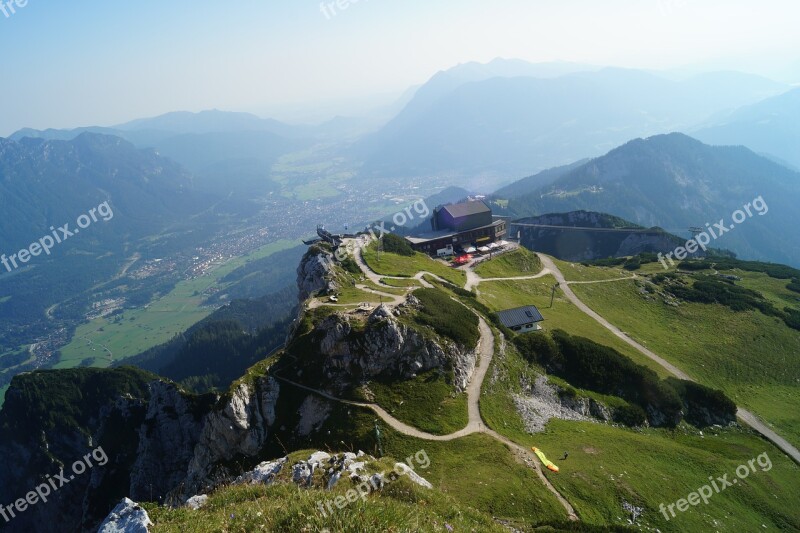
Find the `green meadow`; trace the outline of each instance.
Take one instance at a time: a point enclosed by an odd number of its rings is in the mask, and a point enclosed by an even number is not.
[[[644,512],[637,522],[637,528],[666,532],[711,531],[796,530],[800,525],[800,510],[795,503],[800,500],[800,486],[796,482],[800,468],[771,444],[747,429],[735,428],[708,428],[703,431],[683,423],[674,430],[619,427],[598,422],[579,422],[551,420],[543,433],[528,434],[514,406],[513,395],[522,393],[520,382],[530,382],[544,371],[522,359],[511,344],[498,340],[496,354],[489,374],[498,378],[484,382],[480,411],[487,425],[521,445],[540,448],[560,467],[560,473],[545,472],[549,480],[572,505],[584,523],[599,526],[625,526],[629,517],[623,510],[624,501],[643,508]],[[696,490],[707,482],[709,476],[732,475],[738,466],[758,457],[765,452],[773,467],[765,472],[760,467],[744,481],[722,493],[713,495],[709,502],[667,519],[659,511],[660,503],[668,505]],[[602,398],[591,393],[587,394],[613,405],[615,398]],[[563,452],[568,452],[568,459],[562,460]]]
[[[640,364],[652,369],[663,376],[667,376],[666,370],[617,337],[575,306],[557,288],[552,308],[550,305],[552,287],[556,282],[554,277],[550,275],[533,280],[495,281],[480,283],[479,288],[479,300],[494,311],[527,305],[535,305],[541,312],[545,320],[540,324],[545,331],[561,329],[571,334],[589,338],[599,343],[612,347]]]
[[[800,360],[800,332],[790,329],[778,317],[768,317],[757,311],[735,312],[725,306],[694,303],[681,303],[676,307],[668,305],[655,295],[641,295],[635,281],[623,281],[613,283],[572,286],[574,292],[589,306],[632,337],[686,372],[699,382],[724,390],[737,404],[751,409],[795,445],[800,445]],[[757,278],[750,286],[760,285],[763,290],[773,284]],[[773,294],[772,299],[781,298]]]
[[[487,261],[483,262],[475,268],[475,272],[480,276],[484,278],[496,278],[534,275],[540,272],[542,268],[541,262],[536,254],[524,248],[521,247],[514,251],[502,254]]]
[[[381,275],[411,278],[421,271],[426,271],[439,276],[459,286],[463,286],[467,280],[464,272],[448,266],[440,261],[431,258],[421,253],[417,253],[413,256],[409,257],[378,251],[376,241],[362,250],[364,260],[372,270]]]

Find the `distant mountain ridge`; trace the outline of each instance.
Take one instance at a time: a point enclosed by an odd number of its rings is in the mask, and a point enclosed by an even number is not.
[[[232,132],[253,131],[267,132],[284,137],[300,137],[308,134],[308,129],[301,126],[294,126],[272,119],[264,119],[249,113],[222,111],[214,109],[195,113],[186,111],[170,112],[159,116],[143,118],[108,127],[93,126],[68,129],[53,129],[39,130],[28,128],[21,129],[10,136],[11,140],[19,140],[25,137],[43,138],[53,140],[71,140],[83,132],[111,134],[125,138],[129,135],[137,140],[137,134],[150,136],[155,139],[184,134],[228,133]]]
[[[188,246],[204,234],[208,225],[220,223],[217,213],[208,210],[215,205],[220,212],[237,213],[237,205],[196,190],[192,177],[181,166],[151,150],[140,150],[118,137],[84,133],[70,141],[25,138],[18,142],[0,138],[0,210],[5,214],[0,219],[0,253],[10,257],[54,232],[50,229],[66,225],[66,231],[74,235],[52,247],[49,255],[41,253],[13,272],[0,266],[0,318],[5,326],[0,333],[0,344],[7,348],[31,343],[32,335],[39,335],[49,327],[58,327],[59,320],[80,317],[92,294],[84,292],[104,281],[112,280],[127,264],[149,254],[168,255]],[[77,233],[77,219],[107,202],[108,213]],[[158,285],[142,286],[143,292],[158,291]],[[2,368],[14,365],[4,358]],[[3,381],[11,376],[2,373]]]
[[[140,119],[111,127],[88,127],[65,130],[44,130],[22,129],[11,135],[9,139],[20,141],[26,138],[34,138],[50,140],[72,140],[85,133],[112,135],[126,140],[139,148],[151,148],[179,163],[196,174],[197,178],[213,188],[220,183],[220,167],[237,169],[235,174],[244,187],[251,187],[255,183],[270,188],[266,176],[271,165],[282,155],[308,146],[313,143],[312,136],[336,133],[337,125],[330,131],[309,126],[294,126],[270,119],[263,119],[251,114],[211,110],[197,113],[185,112],[174,112],[155,117]],[[231,179],[221,180],[230,186]]]
[[[105,234],[102,224],[92,230],[96,239],[102,235],[119,240],[120,235],[141,235],[167,221],[175,221],[212,203],[212,198],[196,192],[191,176],[180,166],[150,150],[140,150],[118,137],[83,132],[72,141],[47,140],[26,138],[19,141],[0,139],[0,209],[7,215],[0,219],[0,241],[12,248],[25,245],[48,231],[49,226],[55,223],[73,222],[77,216],[106,200],[122,215],[114,221],[114,232]]]
[[[483,70],[470,78],[470,69],[463,67],[456,74],[440,73],[418,90],[414,98],[398,116],[379,131],[365,138],[356,148],[356,153],[366,160],[364,175],[414,175],[430,173],[451,173],[459,176],[523,174],[600,154],[631,138],[689,127],[718,112],[753,103],[784,90],[786,86],[756,76],[734,73],[713,73],[675,82],[647,72],[614,68],[573,72],[556,77],[492,76]],[[729,88],[722,93],[718,90],[721,85]]]
[[[742,258],[800,265],[800,235],[795,229],[800,223],[800,212],[796,207],[800,199],[800,174],[758,155],[743,147],[711,147],[685,135],[676,133],[631,141],[599,157],[564,173],[548,185],[542,186],[534,192],[510,197],[508,211],[511,216],[522,217],[554,212],[583,210],[609,213],[647,227],[658,226],[674,233],[688,232],[689,227],[715,224],[722,219],[730,226],[733,213],[760,196],[769,210],[763,216],[755,213],[714,241],[711,246],[736,251]]]
[[[800,168],[800,88],[796,88],[785,93],[739,109],[715,120],[712,124],[691,133],[695,137],[708,144],[725,145],[744,145],[757,152],[774,156],[787,162],[796,168]]]

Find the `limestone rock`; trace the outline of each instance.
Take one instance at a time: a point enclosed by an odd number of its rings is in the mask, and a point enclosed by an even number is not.
[[[333,254],[319,247],[312,247],[305,255],[298,266],[297,273],[297,281],[300,302],[305,301],[312,294],[319,291],[330,292],[336,291],[338,287],[332,279],[332,272]]]
[[[325,375],[334,385],[333,389],[344,389],[350,386],[379,377],[399,379],[410,379],[421,373],[437,368],[444,371],[452,368],[454,375],[454,388],[459,391],[466,390],[477,361],[477,350],[465,351],[460,349],[453,343],[442,339],[436,340],[416,329],[408,326],[398,320],[394,313],[387,306],[379,306],[370,316],[363,331],[355,332],[347,315],[342,313],[331,314],[315,327],[315,334],[319,340],[319,349]]]
[[[208,496],[204,494],[202,495],[198,495],[188,499],[185,506],[193,510],[198,510],[206,505],[208,501]]]
[[[102,523],[99,528],[98,533],[148,533],[150,526],[154,525],[150,519],[146,511],[137,504],[128,498],[124,498],[114,509]]]
[[[276,477],[282,470],[288,460],[288,456],[277,460],[263,462],[258,465],[255,469],[240,476],[235,480],[234,484],[258,484],[271,485],[274,481]]]
[[[241,383],[233,392],[231,398],[222,410],[210,413],[196,446],[194,455],[190,461],[184,490],[194,493],[210,482],[212,472],[219,463],[229,461],[238,456],[254,456],[258,454],[266,441],[269,429],[275,421],[275,408],[280,390],[280,384],[269,375],[255,381],[255,391],[248,383]]]

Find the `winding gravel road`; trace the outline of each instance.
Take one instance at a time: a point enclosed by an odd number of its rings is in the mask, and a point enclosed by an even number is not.
[[[694,381],[690,376],[658,355],[634,340],[586,305],[574,294],[569,285],[576,282],[567,282],[564,276],[549,256],[538,254],[545,268],[550,271],[558,282],[566,297],[577,307],[619,338],[664,368],[674,376],[685,380]],[[776,433],[765,423],[754,414],[742,408],[737,408],[737,415],[742,421],[774,444],[800,465],[800,451],[794,446]]]
[[[479,318],[480,338],[477,350],[479,359],[466,391],[468,396],[468,424],[462,430],[446,435],[436,435],[424,432],[397,419],[377,404],[338,398],[326,392],[303,385],[275,374],[276,379],[320,396],[326,399],[348,405],[370,409],[389,426],[402,434],[423,440],[434,441],[449,441],[477,433],[483,433],[497,440],[510,448],[522,462],[532,465],[544,486],[555,496],[567,513],[569,521],[579,521],[578,517],[571,505],[552,484],[543,473],[539,459],[533,452],[490,429],[482,421],[479,405],[482,385],[493,358],[495,338],[493,332],[483,318]]]
[[[467,389],[468,401],[468,424],[462,429],[448,435],[435,435],[421,431],[397,419],[377,404],[341,399],[323,391],[311,388],[276,375],[277,379],[335,402],[370,409],[388,425],[402,434],[423,440],[436,441],[449,441],[477,433],[483,433],[506,445],[522,462],[532,465],[543,484],[558,500],[567,512],[569,519],[575,521],[579,519],[572,506],[549,481],[543,472],[539,458],[529,450],[488,427],[483,423],[480,413],[480,400],[481,388],[493,358],[495,339],[493,332],[483,318],[479,316],[480,338],[477,350],[479,358]],[[681,379],[691,380],[690,376],[660,356],[631,338],[580,300],[570,288],[570,284],[606,283],[633,279],[637,276],[607,280],[569,282],[551,258],[538,253],[544,269],[535,275],[504,278],[482,278],[471,268],[463,269],[468,277],[464,289],[471,290],[483,282],[539,279],[552,274],[567,298],[578,308],[623,341],[663,367],[671,374]],[[737,414],[742,421],[770,441],[800,464],[800,451],[777,434],[755,415],[745,409],[738,409]],[[401,277],[383,276],[371,270],[364,260],[359,247],[353,257],[365,276],[378,286],[396,288],[383,283],[383,279],[410,279]],[[423,277],[429,276],[440,281],[445,281],[430,272],[418,272],[414,277],[425,287],[432,287]],[[382,293],[392,297],[392,305],[399,303],[404,297]],[[370,288],[359,287],[374,293],[382,294]]]
[[[468,399],[468,423],[462,430],[446,435],[436,435],[424,432],[397,419],[377,404],[338,398],[326,392],[303,385],[273,373],[276,379],[320,396],[331,401],[353,406],[370,409],[389,426],[402,434],[423,440],[434,441],[449,441],[477,433],[483,433],[506,445],[520,461],[533,467],[544,486],[555,496],[566,512],[569,520],[578,521],[579,519],[573,507],[552,484],[543,472],[539,458],[531,451],[487,427],[483,422],[480,412],[480,398],[482,386],[494,355],[495,337],[492,330],[483,318],[479,316],[480,338],[476,349],[478,360],[466,391]],[[381,279],[407,279],[380,275],[371,270],[363,259],[359,247],[353,257],[366,277],[379,286],[385,286]],[[430,276],[435,279],[443,281],[440,277],[428,272],[419,272],[414,277],[424,286],[432,287],[422,276]]]

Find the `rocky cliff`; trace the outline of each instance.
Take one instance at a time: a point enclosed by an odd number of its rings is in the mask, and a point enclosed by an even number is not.
[[[566,261],[580,261],[637,255],[644,252],[668,253],[687,241],[657,228],[647,230],[606,214],[583,211],[576,211],[567,213],[550,214],[527,218],[516,221],[519,225],[510,227],[514,236],[519,231],[521,242],[527,248],[545,253]],[[542,226],[535,227],[525,225]]]
[[[375,378],[410,379],[421,373],[434,369],[453,372],[455,390],[465,391],[476,364],[477,354],[475,350],[467,351],[444,339],[435,339],[403,321],[402,317],[414,313],[415,299],[411,296],[408,304],[394,308],[382,305],[372,312],[363,325],[359,321],[354,325],[352,316],[344,313],[333,313],[316,326],[312,333],[318,340],[320,358],[326,382],[331,383],[341,390]]]
[[[214,410],[205,418],[205,423],[189,463],[185,479],[181,484],[180,495],[182,499],[192,496],[207,485],[213,485],[213,481],[227,478],[238,473],[222,466],[238,456],[254,457],[259,453],[266,442],[276,418],[276,407],[280,391],[280,385],[273,377],[265,376],[255,380],[253,384],[240,383],[233,391],[230,399],[221,410]]]
[[[321,245],[313,245],[308,251],[301,260],[297,270],[297,281],[300,303],[309,298],[313,294],[319,292],[333,292],[338,288],[334,280],[333,282],[333,254]]]
[[[225,394],[192,395],[168,380],[129,367],[40,372],[18,376],[11,385],[0,418],[0,504],[17,501],[49,475],[54,475],[100,445],[108,457],[107,463],[94,465],[86,474],[77,476],[50,498],[0,526],[9,531],[49,530],[57,523],[68,531],[93,531],[122,499],[180,504],[195,495],[232,480],[265,459],[277,456],[275,442],[297,447],[310,443],[317,435],[329,435],[340,405],[307,391],[285,384],[279,379],[283,373],[312,387],[340,392],[377,377],[400,381],[437,367],[453,376],[454,389],[464,390],[476,365],[476,354],[413,324],[412,318],[420,303],[411,296],[406,304],[394,307],[381,306],[366,315],[331,312],[302,313],[290,334],[285,352],[254,367]],[[312,247],[298,266],[298,286],[302,300],[319,291],[335,290],[336,269],[331,253],[321,246]],[[298,360],[315,372],[297,370]]]

